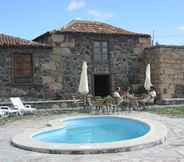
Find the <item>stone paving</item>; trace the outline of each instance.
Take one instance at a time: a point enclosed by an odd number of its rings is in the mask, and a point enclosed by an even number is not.
[[[25,119],[17,121],[1,126],[0,127],[0,162],[184,162],[184,118],[170,118],[157,115],[145,112],[133,112],[129,113],[125,112],[122,114],[128,114],[131,116],[143,117],[146,118],[159,121],[166,125],[168,129],[168,134],[167,143],[160,145],[147,149],[136,151],[118,153],[104,154],[77,155],[66,155],[44,154],[35,152],[27,151],[14,147],[10,144],[10,140],[15,134],[19,134],[27,129],[34,128],[41,128],[45,127],[47,122],[54,119],[64,117],[64,115],[56,115],[41,117],[33,117],[33,119]]]

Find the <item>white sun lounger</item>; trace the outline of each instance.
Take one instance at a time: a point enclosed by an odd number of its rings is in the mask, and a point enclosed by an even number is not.
[[[23,113],[25,114],[34,113],[32,112],[36,111],[36,109],[31,107],[31,105],[24,105],[20,98],[18,97],[11,97],[10,99],[14,107],[15,108],[19,110]]]
[[[8,106],[0,106],[0,116],[5,117],[11,115],[22,115],[21,111],[17,109],[13,108],[11,108]]]

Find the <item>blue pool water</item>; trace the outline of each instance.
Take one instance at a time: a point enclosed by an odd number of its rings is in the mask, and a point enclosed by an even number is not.
[[[112,142],[122,140],[126,140],[136,138],[145,135],[150,129],[150,127],[145,123],[140,121],[127,118],[115,117],[87,117],[85,118],[81,118],[65,120],[64,123],[64,127],[62,128],[40,133],[33,136],[34,139],[50,143],[65,143],[70,144],[91,143],[99,143]]]

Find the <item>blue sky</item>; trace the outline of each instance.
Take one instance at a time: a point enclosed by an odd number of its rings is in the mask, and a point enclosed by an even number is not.
[[[20,37],[27,39],[32,39],[45,32],[51,30],[61,27],[72,19],[93,20],[105,22],[131,31],[146,33],[150,34],[155,33],[155,42],[162,44],[173,44],[184,45],[184,0],[28,0],[0,0],[0,33],[4,33]]]

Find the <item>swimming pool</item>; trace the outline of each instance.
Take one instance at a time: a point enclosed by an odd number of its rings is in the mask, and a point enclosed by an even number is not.
[[[104,115],[100,116],[78,116],[66,118],[56,119],[48,123],[49,127],[41,129],[29,129],[20,134],[17,135],[12,138],[11,143],[15,146],[27,150],[38,152],[56,154],[90,154],[107,153],[122,152],[127,151],[138,150],[151,147],[155,145],[161,144],[165,142],[167,133],[167,128],[160,122],[142,118],[125,115],[111,115],[107,116]]]
[[[140,137],[146,134],[150,129],[149,125],[145,123],[140,121],[127,118],[115,117],[111,117],[107,116],[105,117],[90,117],[74,119],[64,120],[64,124],[63,122],[64,127],[60,129],[53,130],[39,133],[33,136],[34,139],[39,140],[43,142],[54,143],[80,144],[81,143],[101,143],[118,141],[122,140],[126,140],[135,138]]]

